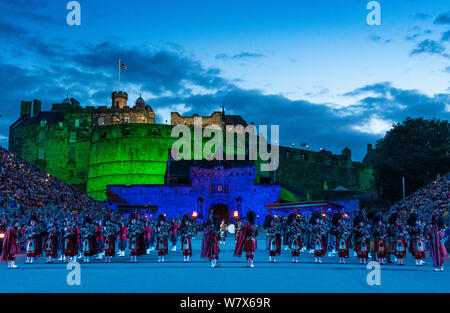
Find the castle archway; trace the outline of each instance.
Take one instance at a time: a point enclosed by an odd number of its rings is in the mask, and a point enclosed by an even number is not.
[[[222,203],[218,203],[214,205],[213,205],[211,209],[212,213],[220,218],[221,222],[223,220],[227,221],[229,217],[228,207],[224,204]]]

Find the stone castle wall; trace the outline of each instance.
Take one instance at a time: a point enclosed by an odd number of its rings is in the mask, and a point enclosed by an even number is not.
[[[181,125],[194,126],[194,121],[195,117],[201,117],[202,119],[202,127],[210,126],[211,125],[218,126],[222,128],[223,127],[222,114],[221,112],[214,112],[209,116],[199,116],[198,114],[194,114],[193,116],[186,117],[182,117],[179,113],[175,112],[171,112],[171,125]]]
[[[106,200],[105,190],[107,184],[163,184],[168,154],[168,150],[176,139],[170,136],[173,125],[193,125],[195,115],[190,117],[181,117],[179,113],[172,112],[171,125],[155,124],[155,114],[151,108],[143,102],[136,102],[135,107],[86,107],[82,108],[75,99],[65,99],[64,103],[54,105],[54,110],[40,113],[40,105],[33,110],[30,102],[21,102],[21,117],[10,128],[9,150],[57,177],[87,192],[96,199]],[[276,173],[258,172],[260,160],[256,160],[258,180],[264,177],[266,182],[275,179],[284,188],[305,199],[313,199],[319,196],[326,180],[328,191],[340,186],[353,191],[368,191],[373,189],[373,170],[351,160],[351,151],[345,148],[341,154],[335,155],[328,151],[315,152],[307,150],[280,147],[280,164]],[[211,125],[222,125],[222,113],[214,112],[210,117],[202,117],[204,126]],[[226,147],[226,142],[222,142],[225,151],[237,153],[236,147]],[[200,148],[192,143],[192,155]],[[104,117],[105,124],[99,125],[99,117]],[[204,138],[202,150],[208,138]]]

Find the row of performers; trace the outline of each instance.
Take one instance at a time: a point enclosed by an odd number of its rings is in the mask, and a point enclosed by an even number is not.
[[[442,219],[437,214],[433,215],[431,224],[427,225],[423,224],[416,213],[411,214],[406,225],[401,224],[398,214],[392,214],[389,218],[388,223],[384,223],[382,214],[376,214],[370,223],[363,210],[353,221],[353,225],[339,213],[334,214],[329,226],[318,212],[313,213],[308,223],[299,216],[294,214],[289,215],[286,219],[281,220],[270,215],[266,217],[264,225],[267,235],[270,262],[276,262],[276,256],[281,254],[282,241],[289,244],[289,248],[292,252],[293,262],[298,262],[299,252],[309,247],[314,254],[316,264],[321,262],[329,247],[329,241],[333,241],[333,246],[337,250],[340,263],[346,263],[345,259],[349,257],[349,251],[352,247],[361,264],[367,263],[369,256],[385,265],[393,254],[398,265],[403,265],[408,249],[414,257],[416,265],[421,267],[425,262],[426,248],[428,244],[433,260],[435,270],[443,271],[444,257],[448,256],[444,243],[444,234],[442,230],[445,226]]]
[[[385,263],[388,254],[394,254],[399,264],[403,264],[408,247],[416,260],[416,265],[422,265],[425,257],[425,241],[429,240],[435,270],[443,270],[443,259],[447,254],[443,242],[442,221],[437,215],[433,215],[433,219],[426,232],[416,214],[411,214],[407,225],[401,225],[397,214],[391,215],[388,225],[384,223],[381,215],[376,215],[370,224],[364,214],[357,216],[352,226],[348,224],[340,213],[334,214],[331,228],[327,230],[325,221],[319,213],[314,212],[308,223],[294,214],[289,215],[284,223],[269,214],[263,224],[267,234],[267,246],[270,262],[276,262],[276,256],[281,254],[282,233],[287,236],[294,263],[298,262],[300,252],[306,244],[313,250],[316,262],[320,263],[327,250],[327,242],[329,234],[335,238],[340,262],[345,263],[351,243],[361,263],[366,263],[371,250],[380,262]],[[32,220],[25,231],[27,258],[27,263],[31,263],[45,251],[49,262],[56,258],[60,246],[64,259],[74,261],[80,249],[85,262],[89,262],[89,258],[99,253],[98,241],[99,235],[99,227],[88,216],[80,229],[75,222],[66,221],[61,236],[55,224],[50,222],[47,228],[37,218]],[[117,220],[109,218],[101,229],[105,262],[110,263],[111,259],[115,255],[116,239],[119,239],[119,255],[124,251],[126,240],[131,253],[131,262],[137,262],[137,256],[148,253],[148,234],[154,233],[148,229],[152,227],[146,220],[134,215],[130,218],[128,226]],[[256,213],[249,211],[245,222],[240,221],[240,226],[237,226],[235,255],[239,256],[246,251],[248,267],[254,267],[253,259],[257,246],[258,229],[255,221]],[[219,266],[219,245],[224,228],[218,217],[213,216],[204,223],[204,231],[201,252],[201,256],[210,260],[212,268]],[[171,236],[170,227],[164,215],[160,215],[154,227],[155,240],[160,262],[164,262],[164,257],[168,252],[168,241]],[[185,215],[178,230],[185,263],[189,262],[192,252],[192,239],[196,233],[196,224]],[[19,253],[18,243],[19,235],[18,222],[8,229],[3,245],[2,260],[9,261],[9,268],[15,268],[15,255]],[[62,244],[57,243],[59,237],[63,237]]]
[[[184,262],[189,262],[192,255],[192,240],[197,234],[197,223],[185,215],[182,219],[175,235],[171,226],[163,215],[159,215],[155,224],[134,214],[130,218],[129,224],[119,219],[110,218],[102,225],[93,222],[92,218],[88,217],[81,223],[66,219],[61,228],[54,220],[47,223],[35,216],[23,231],[16,220],[7,230],[3,245],[1,260],[8,262],[8,268],[19,268],[15,263],[16,257],[20,252],[20,246],[21,236],[25,238],[26,262],[30,264],[45,253],[47,258],[47,263],[51,263],[57,258],[59,250],[61,250],[61,260],[67,261],[76,261],[78,254],[82,255],[84,262],[89,263],[91,257],[99,254],[99,238],[102,238],[103,250],[106,263],[110,263],[112,258],[116,253],[116,243],[118,239],[119,255],[123,257],[127,243],[131,257],[130,262],[136,263],[139,255],[148,254],[153,235],[159,257],[158,262],[164,262],[164,256],[168,254],[168,243],[170,239],[174,240],[173,245],[176,246],[176,234],[180,239]],[[202,257],[209,259],[212,267],[218,267],[220,232],[221,227],[220,220],[217,216],[213,216],[203,223],[204,231],[201,253]],[[243,250],[247,252],[248,266],[253,267],[253,255],[256,250],[257,227],[255,223],[256,213],[249,212],[248,217],[250,224],[246,223],[244,228],[240,231],[241,235],[236,244],[236,255],[241,255]]]
[[[31,219],[28,226],[21,228],[16,220],[9,228],[4,239],[1,259],[8,262],[8,268],[17,268],[14,256],[19,254],[23,245],[26,252],[26,264],[31,264],[45,253],[47,259],[45,263],[53,263],[56,259],[60,250],[60,260],[65,262],[74,261],[78,258],[83,258],[84,262],[89,263],[91,257],[96,256],[98,260],[105,256],[105,263],[110,263],[112,258],[116,253],[116,246],[118,246],[117,256],[125,256],[125,251],[128,245],[131,256],[130,262],[137,262],[137,255],[149,254],[156,240],[156,248],[160,257],[158,262],[164,262],[164,257],[168,252],[168,241],[172,241],[172,251],[176,251],[177,240],[180,233],[184,248],[189,237],[189,245],[197,232],[197,224],[185,216],[181,224],[175,219],[168,221],[164,215],[160,215],[157,221],[140,218],[135,214],[127,221],[117,216],[109,216],[105,222],[95,221],[90,217],[86,217],[82,222],[77,222],[75,218],[61,221],[55,220],[45,221],[40,219],[37,215]],[[190,254],[184,250],[185,261],[189,261]]]

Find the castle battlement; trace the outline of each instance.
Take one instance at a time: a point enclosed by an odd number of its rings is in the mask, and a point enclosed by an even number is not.
[[[213,126],[218,126],[222,128],[224,125],[221,112],[214,112],[209,116],[199,116],[198,114],[194,114],[191,116],[182,116],[177,112],[171,112],[171,125],[181,125],[194,126],[195,117],[196,118],[201,117],[202,121],[202,127]]]

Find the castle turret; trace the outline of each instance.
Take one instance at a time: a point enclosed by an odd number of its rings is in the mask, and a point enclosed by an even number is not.
[[[135,104],[136,108],[143,109],[144,109],[146,104],[144,99],[140,96],[136,101]]]
[[[350,149],[346,147],[346,149],[345,147],[342,151],[342,154],[345,158],[346,159],[351,161],[351,151]]]
[[[128,96],[126,92],[119,91],[117,92],[113,92],[112,95],[112,107],[122,108],[126,106],[127,106],[127,102]]]
[[[32,103],[30,102],[25,101],[21,101],[21,107],[20,118],[25,118],[31,116],[31,109]]]
[[[42,105],[41,101],[40,101],[36,99],[34,99],[33,102],[33,116],[34,116],[38,115],[41,111],[41,107]]]

